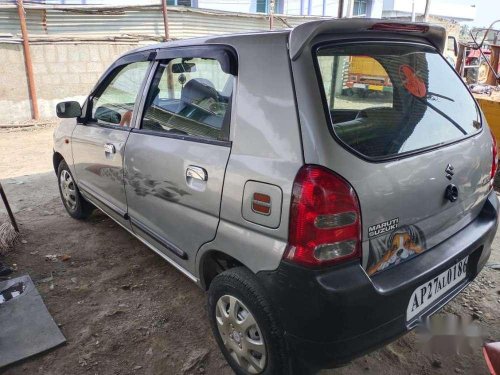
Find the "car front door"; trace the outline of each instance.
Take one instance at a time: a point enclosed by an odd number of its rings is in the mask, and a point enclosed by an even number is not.
[[[123,161],[124,149],[136,112],[138,94],[143,86],[151,63],[146,55],[139,54],[118,60],[108,71],[100,81],[89,97],[83,109],[83,117],[76,127],[72,135],[72,150],[75,174],[79,188],[84,196],[124,226],[129,227],[126,213],[127,211],[123,175]]]
[[[225,170],[230,152],[229,132],[230,112],[235,69],[231,64],[230,52],[220,47],[201,47],[159,51],[147,93],[143,98],[142,113],[128,139],[124,162],[129,217],[134,231],[165,256],[192,274],[197,249],[204,243],[214,238],[219,220],[220,203]]]

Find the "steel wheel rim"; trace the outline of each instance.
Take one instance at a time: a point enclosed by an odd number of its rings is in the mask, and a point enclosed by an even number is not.
[[[76,209],[77,204],[76,197],[76,187],[74,183],[73,179],[71,175],[67,170],[62,170],[60,177],[60,181],[61,194],[64,201],[67,207],[72,210],[72,211]]]
[[[219,298],[215,307],[216,313],[216,321],[218,330],[225,347],[231,356],[241,368],[252,374],[258,374],[263,372],[265,368],[267,360],[267,352],[265,343],[260,329],[253,315],[250,311],[240,300],[233,296],[225,295]]]

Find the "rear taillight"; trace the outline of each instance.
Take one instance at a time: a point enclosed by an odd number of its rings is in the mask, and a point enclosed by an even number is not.
[[[360,210],[357,196],[351,185],[341,177],[326,168],[314,165],[305,165],[299,171],[294,181],[290,215],[288,248],[285,254],[285,259],[302,265],[315,267],[334,264],[361,257],[361,223]]]
[[[491,130],[490,130],[492,138],[492,159],[493,157],[492,164],[490,178],[491,178],[490,183],[492,187],[493,185],[495,176],[497,172],[498,168],[498,155],[497,144],[495,136]]]
[[[428,25],[414,24],[395,23],[387,22],[380,22],[382,23],[377,23],[370,27],[370,30],[382,31],[405,32],[417,32],[426,33],[429,29]]]

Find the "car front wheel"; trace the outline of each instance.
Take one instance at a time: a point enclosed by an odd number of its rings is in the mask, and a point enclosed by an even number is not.
[[[76,219],[86,219],[92,213],[94,206],[83,198],[79,191],[72,174],[66,162],[63,159],[58,166],[58,183],[60,195],[63,203],[70,216]]]

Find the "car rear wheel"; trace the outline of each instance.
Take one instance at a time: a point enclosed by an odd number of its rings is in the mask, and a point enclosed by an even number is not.
[[[237,375],[258,374],[287,374],[291,373],[286,354],[286,347],[281,330],[278,325],[273,310],[255,276],[247,268],[237,267],[226,271],[218,275],[211,283],[208,294],[208,312],[213,333],[224,356]]]
[[[79,191],[75,181],[68,166],[64,160],[59,163],[58,170],[58,183],[60,195],[65,208],[71,217],[78,219],[86,219],[92,213],[94,206],[83,198]]]

